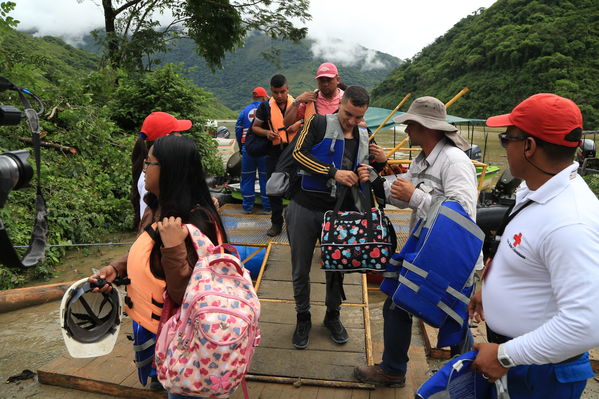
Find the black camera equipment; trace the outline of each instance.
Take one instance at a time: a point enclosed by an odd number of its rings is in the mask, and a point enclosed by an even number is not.
[[[47,242],[48,224],[45,200],[42,194],[40,168],[40,132],[38,115],[42,114],[44,110],[41,100],[27,89],[19,88],[5,78],[0,77],[0,92],[7,90],[13,90],[17,92],[25,110],[24,115],[31,130],[37,174],[36,199],[36,214],[32,233],[27,250],[22,260],[20,260],[17,253],[10,240],[2,220],[0,220],[0,263],[10,267],[31,267],[37,265],[42,260]],[[0,208],[4,207],[11,189],[19,189],[27,186],[33,175],[33,169],[27,161],[30,152],[23,150],[0,153]],[[0,105],[0,125],[17,125],[23,117],[20,110],[11,106]],[[36,112],[31,106],[25,94],[34,98],[41,108]]]

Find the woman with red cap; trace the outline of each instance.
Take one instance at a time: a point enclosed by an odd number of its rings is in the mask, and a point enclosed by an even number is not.
[[[132,154],[132,176],[131,199],[135,211],[134,222],[134,226],[137,228],[147,206],[144,201],[144,197],[147,192],[144,186],[145,173],[143,171],[143,162],[146,158],[149,150],[158,138],[174,133],[189,130],[192,126],[191,120],[179,120],[169,113],[163,112],[151,112],[145,119],[140,130],[140,137],[136,142]]]

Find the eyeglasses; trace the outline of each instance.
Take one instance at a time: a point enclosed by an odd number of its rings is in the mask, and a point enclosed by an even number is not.
[[[155,165],[159,166],[161,164],[158,162],[153,162],[145,160],[144,159],[143,164],[144,162],[143,171],[146,171],[147,167],[151,165]]]
[[[509,141],[519,141],[526,140],[529,136],[525,135],[519,136],[509,136],[506,132],[505,132],[498,134],[501,145],[503,148],[507,148]]]

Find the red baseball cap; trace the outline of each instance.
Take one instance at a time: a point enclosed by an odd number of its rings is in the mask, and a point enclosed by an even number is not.
[[[253,89],[252,94],[253,97],[268,97],[268,95],[266,91],[263,87],[255,87],[257,88]]]
[[[153,141],[163,136],[165,136],[173,132],[176,132],[188,130],[192,127],[192,122],[189,120],[179,120],[173,116],[165,112],[153,112],[145,118],[140,131],[141,132],[140,136],[144,138],[148,141]]]
[[[339,74],[338,73],[337,67],[332,63],[326,62],[321,64],[318,68],[317,73],[315,79],[317,79],[321,77],[331,77],[329,78],[335,77]]]
[[[528,98],[516,106],[511,113],[487,118],[486,125],[492,127],[515,126],[530,135],[547,142],[566,147],[575,147],[579,145],[579,140],[575,141],[568,140],[566,136],[575,129],[583,127],[583,121],[581,112],[577,105],[571,100],[551,93],[539,93]]]

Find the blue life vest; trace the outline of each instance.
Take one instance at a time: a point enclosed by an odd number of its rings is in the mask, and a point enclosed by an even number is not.
[[[478,351],[470,351],[451,360],[420,386],[416,393],[416,399],[509,399],[509,395],[507,391],[507,375],[493,383],[491,383],[480,374],[471,370],[470,366],[476,357]]]
[[[133,330],[133,337],[134,339],[133,346],[135,354],[135,362],[138,372],[138,379],[142,385],[146,386],[148,377],[153,377],[157,375],[156,370],[153,366],[156,338],[156,334],[154,334],[136,322],[132,320]]]
[[[420,218],[399,254],[393,254],[384,274],[385,278],[381,285],[381,290],[391,297],[396,305],[436,328],[446,327],[444,336],[440,336],[439,346],[455,345],[460,342],[467,323],[467,306],[474,287],[473,273],[484,241],[484,233],[468,215],[458,202],[437,198],[432,204],[426,219]]]
[[[326,117],[326,128],[324,137],[322,141],[311,148],[310,153],[321,162],[334,165],[335,168],[342,169],[342,164],[345,144],[343,130],[339,122],[337,114],[328,114]],[[300,170],[301,180],[301,186],[303,190],[315,192],[330,193],[335,197],[336,187],[334,179],[331,179],[326,176],[313,174]],[[354,169],[360,164],[368,164],[369,147],[368,138],[368,132],[366,128],[358,127],[359,135],[358,149],[353,167]],[[317,115],[316,118],[321,117]]]

